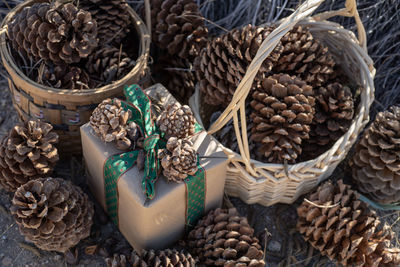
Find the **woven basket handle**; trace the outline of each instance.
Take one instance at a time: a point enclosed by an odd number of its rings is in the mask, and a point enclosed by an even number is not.
[[[282,21],[280,25],[272,32],[267,37],[262,43],[256,55],[250,64],[244,77],[238,86],[234,94],[231,102],[225,110],[215,122],[209,128],[208,133],[212,134],[218,131],[228,122],[233,119],[238,145],[243,162],[246,166],[247,171],[254,176],[258,176],[251,163],[250,153],[248,143],[247,128],[245,108],[245,101],[251,89],[255,77],[264,61],[275,48],[279,42],[281,38],[299,22],[312,14],[324,0],[307,0],[293,13],[288,17]],[[322,13],[317,15],[315,19],[323,20],[338,15],[355,17],[358,28],[360,44],[366,50],[366,42],[365,31],[358,13],[355,0],[346,0],[346,8],[336,11]],[[240,126],[237,112],[240,108]]]

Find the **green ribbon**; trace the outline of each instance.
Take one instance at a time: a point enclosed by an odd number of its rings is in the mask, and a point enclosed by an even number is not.
[[[124,87],[124,93],[127,101],[122,101],[122,109],[132,111],[132,116],[129,122],[134,122],[139,126],[144,137],[143,148],[145,155],[144,176],[142,180],[142,189],[147,199],[153,199],[155,195],[155,191],[154,187],[161,167],[160,162],[157,157],[159,149],[165,148],[166,142],[162,139],[164,135],[158,128],[152,119],[151,102],[149,98],[141,88],[137,85],[133,85]],[[136,150],[122,153],[109,157],[105,162],[103,166],[106,203],[107,212],[115,224],[118,225],[118,188],[117,186],[119,178],[126,172],[137,164],[139,150]],[[205,189],[206,182],[205,172],[198,161],[198,170],[195,175],[187,177],[184,181],[186,188],[187,197],[186,214],[186,224],[189,226],[194,226],[196,221],[203,213],[205,206]],[[202,130],[200,125],[196,123],[196,133]]]

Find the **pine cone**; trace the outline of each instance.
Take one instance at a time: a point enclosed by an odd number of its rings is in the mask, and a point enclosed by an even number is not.
[[[153,18],[152,25],[154,25],[153,32],[153,41],[162,49],[167,50],[170,55],[177,56],[184,59],[188,59],[197,55],[202,47],[204,47],[207,41],[208,31],[204,24],[204,19],[199,11],[199,7],[194,0],[167,0],[163,1],[159,0],[151,0],[151,17]]]
[[[59,158],[57,149],[54,145],[58,142],[58,135],[52,131],[53,128],[50,124],[39,121],[31,121],[24,123],[19,123],[2,139],[0,149],[0,185],[6,190],[14,193],[16,189],[30,180],[40,177],[44,177],[51,174]]]
[[[185,252],[179,252],[175,250],[165,249],[167,250],[158,251],[156,252],[152,250],[146,251],[142,251],[141,255],[138,255],[134,250],[131,256],[132,266],[153,267],[151,266],[173,267],[177,266],[194,267],[196,266],[196,262],[190,254]]]
[[[38,75],[37,80],[38,83],[55,88],[64,89],[88,89],[96,87],[94,83],[84,69],[75,66],[65,65],[58,65],[48,64],[42,63],[40,71],[39,69],[39,74],[42,73],[42,76]]]
[[[86,58],[97,46],[97,23],[88,12],[77,9],[72,3],[62,4],[37,3],[29,7],[25,7],[8,26],[8,35],[14,49],[20,52],[24,56],[37,60],[42,59],[47,62],[52,62],[55,64],[67,64],[79,62],[81,58]]]
[[[193,114],[189,106],[185,105],[181,106],[178,104],[171,104],[163,111],[157,119],[157,124],[161,131],[165,133],[169,137],[185,138],[194,134],[195,130],[195,119]]]
[[[355,147],[355,152],[351,161],[353,173],[353,178],[357,181],[358,189],[362,192],[367,194],[376,201],[383,203],[400,202],[400,107],[394,106],[388,110],[378,113],[374,121],[365,131],[362,138]]]
[[[163,175],[170,181],[178,183],[182,182],[188,175],[193,175],[198,171],[197,164],[197,152],[193,147],[193,143],[187,139],[179,139],[175,137],[170,137],[167,142],[166,149],[160,150],[158,156],[161,160],[161,164],[163,168]]]
[[[94,213],[93,204],[88,197],[81,189],[70,182],[59,178],[41,178],[39,179],[30,181],[19,188],[15,193],[12,203],[11,211],[19,227],[21,233],[25,236],[26,240],[32,242],[40,249],[51,251],[65,252],[79,243],[79,241],[89,236]]]
[[[253,126],[251,139],[261,144],[260,149],[260,153],[266,157],[268,162],[278,163],[282,163],[286,160],[291,163],[295,161],[302,151],[301,145],[302,141],[309,138],[310,125],[313,119],[315,100],[312,96],[312,88],[299,78],[285,74],[275,74],[263,80],[262,87],[256,89],[252,96],[253,99],[250,104],[254,112],[250,116],[254,124]]]
[[[125,255],[121,254],[114,254],[112,258],[107,258],[105,259],[106,265],[108,267],[127,267],[127,260]]]
[[[128,57],[126,53],[115,47],[106,45],[100,48],[92,54],[90,55],[86,64],[86,68],[90,74],[101,80],[101,83],[105,85],[120,79],[130,72],[134,67],[136,63],[135,61]]]
[[[299,75],[308,84],[314,87],[320,86],[330,79],[330,76],[334,73],[333,69],[335,65],[332,55],[328,52],[328,48],[321,44],[319,41],[315,40],[307,28],[303,28],[300,26],[296,26],[281,39],[282,44],[284,48],[280,58],[274,68],[274,72],[280,72],[287,73],[291,75]]]
[[[125,111],[122,107],[120,99],[107,99],[102,102],[98,106],[93,112],[90,118],[90,125],[103,142],[111,142],[116,141],[116,147],[121,150],[127,150],[133,145],[135,146],[140,134],[138,127],[134,122],[127,123],[132,115],[130,110]]]
[[[124,0],[79,0],[79,7],[89,12],[92,16],[97,22],[98,26],[98,31],[99,43],[103,45],[112,43],[119,44],[121,43],[122,39],[126,37],[130,30],[130,25],[132,24],[131,17],[128,11],[128,3]]]
[[[214,39],[208,43],[206,49],[203,49],[195,61],[195,67],[197,78],[200,83],[200,88],[204,95],[204,99],[208,104],[215,105],[221,105],[225,107],[229,104],[236,89],[240,82],[243,78],[248,67],[255,56],[262,42],[275,28],[269,27],[265,28],[248,25],[240,29],[235,29],[228,33]],[[271,71],[272,67],[277,61],[282,50],[280,43],[263,63],[259,71],[255,80],[255,85],[261,80]]]
[[[354,115],[354,106],[353,97],[350,89],[346,86],[343,86],[339,83],[336,82],[329,84],[325,87],[320,87],[315,93],[316,105],[315,109],[316,111],[310,133],[310,138],[305,143],[305,151],[310,158],[314,158],[326,151],[342,136],[346,133],[350,126]]]
[[[303,202],[297,211],[299,217],[297,227],[305,240],[309,242],[312,246],[320,251],[322,255],[327,256],[345,266],[372,266],[376,267],[381,266],[389,267],[399,266],[400,262],[400,249],[389,247],[394,234],[387,225],[383,226],[374,212],[370,211],[365,203],[358,200],[359,195],[348,186],[339,181],[337,186],[332,185],[329,181],[319,187],[317,191],[311,195],[309,199],[314,205],[308,202]]]
[[[194,230],[191,231],[188,236],[188,244],[194,255],[198,256],[200,263],[209,266],[226,266],[224,267],[239,266],[264,267],[265,263],[263,259],[264,255],[258,240],[254,235],[254,231],[248,223],[246,218],[240,216],[236,209],[217,209],[209,212],[207,216],[200,220]]]

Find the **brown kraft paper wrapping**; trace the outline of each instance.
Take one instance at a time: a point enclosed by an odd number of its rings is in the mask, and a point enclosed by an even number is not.
[[[138,251],[145,249],[163,249],[181,238],[185,231],[186,207],[186,188],[184,183],[177,184],[169,182],[163,177],[159,177],[155,185],[155,197],[151,200],[147,200],[142,190],[142,184],[143,172],[134,167],[121,176],[118,182],[118,207],[119,229],[132,246]],[[200,162],[206,173],[206,196],[205,211],[219,207],[222,201],[226,172],[227,157],[210,135],[203,131],[190,138],[200,157]],[[94,195],[104,209],[106,209],[103,171],[104,162],[111,156],[122,152],[111,143],[103,143],[96,135],[88,123],[81,127],[82,146],[88,174],[88,183]],[[167,99],[166,103],[176,101],[162,86],[158,85],[145,90],[154,98],[162,98]]]

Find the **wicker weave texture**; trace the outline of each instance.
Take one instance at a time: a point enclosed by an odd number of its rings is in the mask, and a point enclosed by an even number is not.
[[[299,196],[308,192],[324,180],[329,177],[340,162],[344,159],[369,119],[369,111],[374,98],[374,87],[373,80],[375,73],[373,63],[366,50],[366,35],[357,10],[355,0],[346,0],[346,7],[340,10],[327,12],[311,17],[311,15],[324,0],[308,0],[303,3],[292,15],[281,21],[278,27],[264,41],[235,92],[232,101],[217,121],[208,130],[210,134],[214,133],[219,130],[232,118],[234,123],[240,154],[234,152],[228,148],[222,147],[230,159],[225,189],[228,195],[239,197],[248,204],[258,203],[267,206],[277,203],[293,203]],[[292,165],[274,164],[265,163],[251,159],[249,148],[245,115],[245,100],[250,90],[255,76],[262,63],[284,35],[296,25],[301,25],[309,28],[315,38],[321,41],[328,46],[330,51],[346,73],[362,86],[359,105],[356,114],[348,131],[336,142],[332,148],[313,160]],[[347,30],[338,24],[326,20],[336,15],[354,17],[358,27],[358,40],[353,32]],[[198,121],[201,121],[201,114],[206,106],[203,106],[198,88],[191,99],[190,103]]]

